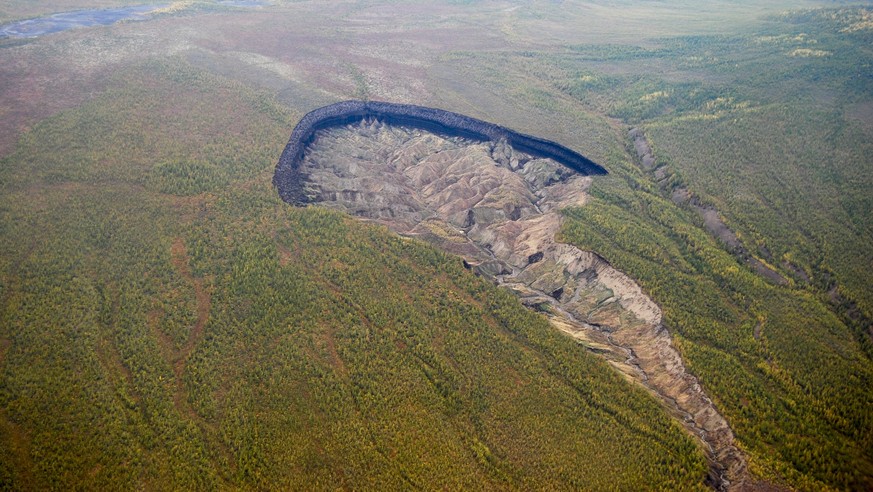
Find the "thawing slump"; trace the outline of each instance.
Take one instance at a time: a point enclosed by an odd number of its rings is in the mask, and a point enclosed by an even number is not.
[[[413,105],[382,102],[346,101],[319,108],[306,114],[295,127],[279,161],[273,181],[284,201],[294,204],[302,204],[301,181],[297,174],[306,146],[311,143],[318,130],[344,125],[368,119],[374,119],[385,123],[425,130],[441,135],[460,137],[476,141],[506,142],[518,151],[542,158],[549,158],[584,175],[600,175],[608,173],[605,169],[583,156],[555,142],[520,133],[494,124],[449,111]]]
[[[734,444],[733,432],[693,376],[688,373],[662,322],[662,311],[631,278],[619,271],[597,254],[555,241],[563,220],[560,209],[584,205],[593,174],[604,174],[604,169],[563,146],[453,113],[414,106],[351,102],[326,107],[308,114],[295,129],[276,170],[274,181],[284,201],[295,204],[314,203],[386,225],[403,236],[419,238],[464,258],[466,266],[516,293],[524,304],[546,313],[554,325],[612,364],[617,369],[652,392],[688,431],[699,437],[710,459],[712,484],[721,489],[741,489],[747,474],[744,458]]]

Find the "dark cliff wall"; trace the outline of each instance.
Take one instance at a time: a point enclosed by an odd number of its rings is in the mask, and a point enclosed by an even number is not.
[[[505,140],[517,150],[539,157],[550,158],[569,168],[586,175],[607,174],[606,170],[583,156],[559,144],[543,139],[524,134],[490,123],[453,112],[419,106],[381,102],[345,101],[320,108],[306,114],[295,127],[277,165],[273,180],[283,201],[295,204],[304,203],[302,180],[299,174],[299,165],[306,147],[312,140],[316,131],[321,129],[348,124],[368,118],[375,118],[387,123],[418,128],[444,135],[458,136],[481,141],[494,141]]]

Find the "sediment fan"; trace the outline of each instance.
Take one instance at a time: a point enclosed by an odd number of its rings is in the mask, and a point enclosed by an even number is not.
[[[517,132],[498,125],[449,111],[413,105],[383,102],[345,101],[316,109],[306,114],[295,127],[277,165],[273,180],[282,199],[288,203],[297,204],[305,203],[301,181],[297,175],[305,147],[311,142],[316,130],[353,123],[370,117],[392,124],[422,129],[444,135],[457,136],[480,141],[505,141],[517,150],[538,157],[549,158],[583,175],[597,175],[608,174],[604,168],[571,149],[551,141]]]

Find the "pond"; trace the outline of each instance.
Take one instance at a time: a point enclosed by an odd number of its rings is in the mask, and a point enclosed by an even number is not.
[[[0,38],[32,38],[80,27],[103,26],[110,25],[122,20],[137,21],[148,19],[151,13],[158,9],[165,7],[169,4],[146,4],[125,7],[104,9],[94,9],[59,13],[37,18],[18,21],[0,26]],[[219,0],[214,4],[221,7],[253,7],[267,5],[267,0]]]
[[[122,20],[142,20],[148,17],[149,13],[166,5],[141,5],[119,8],[86,10],[53,14],[43,17],[18,21],[0,27],[0,37],[23,38],[30,38],[58,32],[78,27],[87,27],[101,25],[109,25]]]

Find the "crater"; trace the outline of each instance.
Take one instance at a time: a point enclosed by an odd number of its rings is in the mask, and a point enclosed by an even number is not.
[[[414,106],[351,102],[327,107],[307,115],[295,129],[277,167],[274,181],[283,200],[297,205],[312,204],[339,209],[363,219],[383,224],[401,235],[421,239],[462,258],[464,266],[516,293],[522,303],[548,316],[553,325],[608,362],[630,380],[642,385],[660,400],[681,425],[701,440],[711,462],[711,480],[719,489],[740,489],[747,477],[746,459],[733,443],[733,433],[693,375],[688,373],[661,320],[661,310],[630,277],[618,271],[599,255],[554,240],[562,224],[561,209],[585,204],[593,175],[606,173],[601,167],[565,147],[456,114]]]
[[[319,130],[367,120],[423,130],[439,135],[450,137],[460,137],[473,141],[498,143],[492,149],[496,161],[509,166],[522,166],[533,157],[548,158],[582,174],[589,175],[607,174],[606,170],[582,155],[555,142],[517,132],[501,126],[449,111],[413,105],[370,101],[344,101],[317,109],[305,115],[294,129],[277,166],[273,181],[281,196],[286,202],[299,204],[304,198],[297,173],[307,145],[312,143]]]

